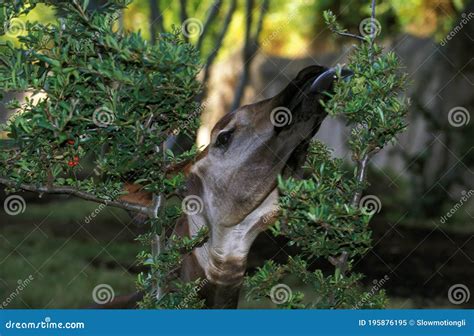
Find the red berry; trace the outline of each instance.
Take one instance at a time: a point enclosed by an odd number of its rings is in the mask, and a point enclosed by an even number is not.
[[[72,167],[75,166],[75,162],[71,161],[69,161],[68,164],[68,166]]]
[[[74,156],[74,160],[75,162],[79,162],[79,157],[78,156]]]
[[[67,143],[70,145],[74,145],[75,143],[76,142],[72,139],[68,140],[67,139]]]

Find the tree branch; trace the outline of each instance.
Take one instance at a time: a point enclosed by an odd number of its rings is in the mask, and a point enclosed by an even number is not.
[[[204,68],[204,74],[202,82],[203,84],[203,89],[198,99],[201,103],[206,96],[207,87],[206,84],[208,82],[210,75],[210,70],[213,63],[219,51],[223,41],[225,37],[234,13],[236,8],[237,3],[236,0],[232,0],[231,4],[227,11],[222,28],[216,40],[215,47],[212,51],[208,56]]]
[[[243,68],[240,80],[236,90],[234,100],[231,106],[231,110],[237,109],[240,105],[248,79],[251,63],[259,47],[258,39],[263,23],[263,18],[268,8],[268,0],[264,0],[262,4],[255,34],[252,38],[251,36],[252,18],[253,0],[247,0],[246,5],[246,21],[245,42],[242,56]]]
[[[208,10],[208,15],[202,29],[201,35],[200,35],[196,45],[196,50],[201,51],[203,41],[211,23],[213,22],[219,11],[222,4],[222,0],[215,0]]]
[[[188,19],[188,15],[186,10],[187,0],[180,0],[180,16],[181,24],[183,25],[186,20]],[[184,35],[183,33],[183,37],[186,42],[189,40],[185,33]]]
[[[366,154],[363,155],[362,159],[357,161],[357,175],[356,180],[359,186],[365,182],[367,171],[369,161],[372,156],[379,152],[381,148],[375,147],[374,149],[368,150]],[[371,58],[370,60],[373,64],[373,46],[376,35],[374,29],[375,29],[373,23],[375,19],[376,0],[371,0],[371,27],[370,46],[371,52],[370,54]],[[355,208],[358,206],[362,195],[362,190],[358,190],[353,197],[352,204]]]
[[[159,32],[165,32],[163,18],[160,8],[160,5],[159,0],[150,0],[150,24],[151,42],[154,44],[156,40],[157,36],[157,28]]]
[[[20,183],[4,178],[0,177],[0,184],[13,188],[18,188],[27,191],[50,194],[66,194],[75,196],[86,200],[111,206],[134,212],[142,213],[148,216],[152,214],[153,208],[148,207],[137,204],[124,201],[116,200],[109,200],[101,198],[87,192],[81,191],[76,189],[72,187],[66,186],[57,187],[39,186],[31,184]]]
[[[361,41],[365,41],[365,39],[361,36],[354,34],[340,31],[333,29],[331,29],[331,31],[341,36],[353,38],[357,39]]]
[[[371,32],[370,47],[373,48],[373,46],[375,38],[376,33],[374,25],[376,8],[376,0],[372,0],[371,7]]]
[[[357,161],[357,175],[356,180],[360,186],[365,181],[367,172],[368,164],[372,156],[376,154],[376,153],[380,151],[380,147],[376,147],[376,148],[371,151],[370,151],[363,156],[362,159]],[[353,197],[352,204],[355,207],[357,207],[360,201],[362,194],[362,190],[360,190],[355,193]]]

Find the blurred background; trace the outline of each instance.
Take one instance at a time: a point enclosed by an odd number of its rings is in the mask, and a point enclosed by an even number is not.
[[[373,159],[369,174],[370,187],[367,192],[380,198],[379,212],[372,221],[374,248],[354,267],[366,275],[363,283],[369,289],[379,279],[387,279],[383,287],[390,299],[389,308],[474,308],[474,299],[469,298],[474,289],[474,122],[471,118],[474,107],[474,67],[472,50],[474,46],[474,0],[392,0],[377,2],[377,19],[380,24],[379,43],[399,56],[410,78],[409,95],[411,103],[408,119],[409,127],[393,146],[386,148]],[[349,31],[359,33],[362,20],[370,16],[370,1],[308,0],[291,1],[275,0],[202,0],[135,0],[122,14],[117,24],[120,31],[138,31],[152,43],[158,33],[179,30],[201,53],[203,70],[200,76],[205,88],[199,99],[202,104],[202,125],[197,136],[197,145],[206,145],[213,126],[224,114],[241,105],[270,97],[278,92],[303,68],[312,64],[333,65],[345,62],[355,40],[337,38],[324,26],[323,10],[331,9]],[[126,212],[65,196],[43,196],[22,192],[26,204],[25,212],[12,216],[0,209],[0,304],[9,308],[71,308],[88,306],[93,302],[91,294],[95,286],[104,283],[112,285],[116,296],[134,292],[136,276],[141,270],[134,258],[142,248],[134,238],[145,229],[134,226]],[[327,117],[317,136],[333,148],[335,155],[350,160],[346,146],[348,132],[343,121]],[[269,258],[279,260],[285,257],[280,251],[281,242],[263,233],[253,247],[249,262],[250,271]],[[39,5],[25,20],[55,21],[61,14]],[[0,106],[0,122],[7,122],[9,115],[2,102]],[[240,308],[260,307],[259,303],[247,302],[242,298]],[[177,138],[175,148],[185,147],[190,140]],[[454,298],[452,293],[460,288],[467,296]],[[88,176],[92,171],[85,166],[79,173]],[[101,6],[101,0],[91,1],[89,6]],[[7,196],[1,189],[0,198],[2,205]],[[5,101],[14,97],[6,94]]]

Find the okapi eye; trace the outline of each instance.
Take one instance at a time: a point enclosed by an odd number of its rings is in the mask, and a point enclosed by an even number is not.
[[[215,146],[218,147],[223,147],[227,146],[230,142],[234,129],[226,131],[221,131],[218,135],[215,142]]]

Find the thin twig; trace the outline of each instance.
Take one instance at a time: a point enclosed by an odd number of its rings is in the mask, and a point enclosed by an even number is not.
[[[0,184],[10,187],[38,193],[55,194],[66,194],[71,195],[90,201],[127,210],[144,214],[148,216],[151,214],[152,208],[129,202],[118,200],[109,200],[101,198],[87,192],[79,190],[75,188],[67,186],[40,186],[32,184],[19,183],[0,176]]]
[[[331,29],[331,31],[341,36],[353,38],[363,41],[365,41],[365,39],[361,36],[354,34],[340,31],[333,29]]]
[[[366,178],[367,170],[369,162],[372,156],[376,154],[376,153],[380,151],[380,147],[378,147],[371,151],[370,151],[363,156],[361,160],[357,161],[357,174],[356,181],[357,181],[359,185],[363,184]],[[354,195],[353,197],[352,204],[354,207],[357,207],[360,201],[362,195],[362,191],[358,190]]]

